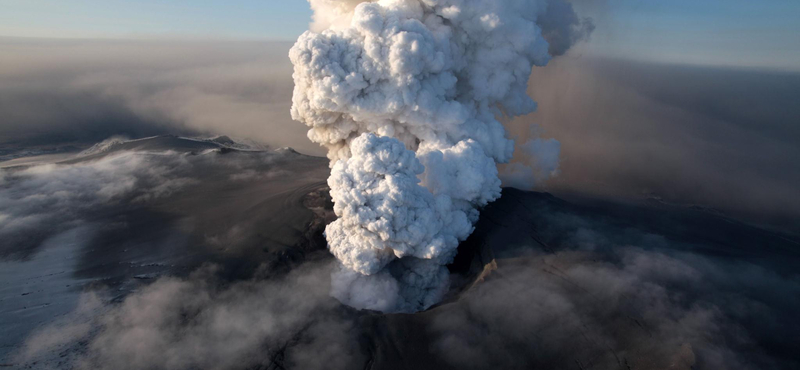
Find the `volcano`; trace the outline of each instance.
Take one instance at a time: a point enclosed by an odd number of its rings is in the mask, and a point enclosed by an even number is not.
[[[326,159],[301,154],[289,149],[249,149],[221,141],[162,136],[132,141],[122,141],[51,164],[5,168],[2,197],[15,217],[40,217],[24,200],[60,193],[49,209],[69,217],[50,217],[46,225],[3,230],[0,302],[4,364],[27,368],[111,367],[142,350],[129,341],[131,334],[152,331],[172,348],[196,351],[200,332],[217,339],[219,318],[236,321],[238,307],[247,307],[246,325],[222,330],[237,346],[206,357],[158,351],[132,362],[129,367],[278,369],[297,367],[319,350],[338,368],[404,369],[481,368],[498,365],[503,368],[686,369],[731,363],[791,369],[797,363],[794,313],[797,303],[799,284],[791,278],[799,258],[797,237],[745,224],[709,208],[667,203],[652,198],[630,203],[574,197],[566,201],[551,194],[504,188],[500,199],[484,208],[471,236],[459,245],[455,261],[447,267],[452,277],[444,301],[416,314],[394,314],[346,307],[328,295],[333,261],[323,235],[324,226],[335,219],[325,180],[329,172]],[[78,188],[98,196],[124,186],[107,183],[91,189],[108,172],[135,182],[137,186],[91,204]],[[149,309],[157,325],[148,330],[133,318]],[[62,189],[36,187],[42,176],[59,179]],[[72,174],[95,174],[88,180]],[[266,331],[253,329],[270,322]],[[747,305],[730,305],[734,298]]]

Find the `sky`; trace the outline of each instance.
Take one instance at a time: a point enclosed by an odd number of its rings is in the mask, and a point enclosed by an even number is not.
[[[0,35],[11,36],[79,38],[183,37],[196,38],[238,38],[291,40],[301,34],[307,27],[311,12],[306,0],[241,0],[234,2],[217,0],[71,0],[0,0],[0,8],[4,9],[0,16]]]
[[[593,54],[620,56],[631,59],[688,64],[739,67],[762,67],[785,70],[800,70],[800,21],[800,2],[792,0],[684,0],[658,1],[609,0],[604,3],[586,1],[576,7],[582,13],[594,17],[597,28],[590,43],[586,45]]]
[[[800,70],[800,36],[800,0],[675,0],[667,1],[645,0],[576,0],[575,5],[580,14],[592,17],[597,27],[591,41],[575,51],[602,56],[671,63],[763,68],[785,70]],[[239,0],[233,5],[227,0],[175,0],[171,1],[149,0],[0,0],[0,36],[58,38],[172,38],[293,40],[306,29],[311,13],[305,0]]]

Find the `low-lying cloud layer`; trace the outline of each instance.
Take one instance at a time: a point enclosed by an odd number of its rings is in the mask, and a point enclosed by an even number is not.
[[[117,225],[124,229],[138,225],[152,232],[146,225],[157,219],[166,218],[172,223],[184,218],[190,221],[180,233],[194,233],[196,228],[202,228],[207,236],[205,243],[223,239],[234,245],[250,236],[257,230],[249,230],[250,223],[259,221],[260,214],[270,212],[269,206],[260,211],[228,216],[225,223],[210,221],[216,216],[208,213],[216,206],[224,206],[226,212],[236,212],[241,202],[205,201],[191,198],[209,191],[223,194],[238,188],[243,192],[259,190],[263,191],[251,199],[265,199],[316,176],[324,176],[325,169],[317,165],[325,161],[319,158],[302,156],[289,152],[220,152],[217,145],[172,137],[163,137],[124,144],[131,145],[140,144],[152,148],[129,151],[113,149],[109,152],[87,155],[62,163],[0,169],[0,258],[25,258],[35,253],[44,240],[66,230],[95,223],[105,226],[100,228],[112,232]],[[234,219],[247,223],[248,231],[236,229],[244,225],[230,224]],[[170,150],[169,144],[182,143],[190,147]],[[286,232],[276,232],[274,236],[278,241]],[[201,211],[208,217],[200,217],[192,211]],[[114,238],[121,244],[127,243],[123,238]],[[166,226],[155,221],[157,229]],[[300,198],[306,194],[292,195]]]
[[[297,259],[309,258],[315,244],[314,236],[321,226],[312,225],[313,211],[304,205],[312,192],[323,186],[327,171],[326,160],[289,151],[239,151],[220,147],[218,143],[166,136],[99,146],[106,149],[60,163],[0,169],[0,281],[0,311],[4,312],[0,322],[4,334],[0,341],[0,363],[5,363],[6,356],[34,328],[70,310],[81,291],[103,285],[100,295],[125,295],[161,275],[185,276],[202,263],[213,262],[226,266],[219,279],[244,279],[252,277],[256,267],[263,264],[262,278],[285,273]],[[308,206],[322,207],[319,201]]]
[[[639,369],[741,369],[790,368],[789,364],[773,357],[766,347],[785,356],[790,355],[792,328],[785,328],[781,322],[791,321],[791,309],[800,303],[791,297],[789,303],[775,297],[758,297],[766,289],[796,297],[800,289],[798,280],[785,280],[768,270],[745,264],[728,264],[690,254],[673,256],[632,247],[617,247],[612,250],[618,257],[616,261],[607,261],[605,255],[588,252],[565,252],[506,261],[499,270],[497,278],[479,286],[464,302],[436,317],[433,330],[437,336],[436,347],[447,359],[461,368],[528,368],[550,363],[555,368],[581,367],[606,369],[624,367]],[[533,354],[525,358],[520,358],[519,353]]]
[[[80,225],[100,210],[128,203],[143,204],[168,195],[179,189],[198,181],[181,175],[176,169],[191,165],[185,157],[176,153],[139,153],[125,152],[95,161],[68,165],[47,164],[20,169],[0,169],[0,256],[25,255],[36,248],[44,240],[50,236]]]
[[[788,267],[753,263],[744,258],[717,256],[700,251],[714,245],[681,241],[682,233],[670,238],[642,229],[620,226],[616,218],[605,214],[589,217],[545,207],[538,216],[534,215],[535,235],[550,251],[511,248],[499,253],[499,269],[456,304],[439,308],[433,319],[433,340],[439,353],[459,368],[484,368],[491,366],[516,369],[536,367],[568,368],[699,369],[733,369],[792,368],[799,363],[792,350],[798,343],[791,333],[799,329],[791,316],[799,305],[800,281],[795,273],[780,272]],[[524,225],[516,225],[508,233],[523,233]],[[665,227],[674,229],[686,227],[676,223]],[[797,258],[795,252],[783,258]]]
[[[401,361],[414,368],[553,367],[675,369],[792,369],[798,367],[795,313],[800,305],[800,281],[796,273],[796,242],[702,211],[661,205],[657,208],[609,205],[578,207],[543,194],[506,190],[505,196],[485,210],[472,243],[493,249],[498,269],[459,298],[417,315],[386,315],[349,309],[331,297],[331,273],[337,269],[323,244],[306,247],[282,241],[279,231],[308,224],[308,217],[283,225],[301,205],[295,196],[320,187],[327,174],[326,160],[289,153],[193,151],[116,151],[112,145],[111,152],[77,162],[1,170],[2,238],[17,244],[3,244],[3,261],[28,258],[63,235],[83,251],[78,266],[57,268],[55,273],[98,279],[87,286],[75,310],[62,318],[41,317],[44,323],[5,362],[36,368],[122,369],[359,368],[371,363],[374,368],[394,367]],[[125,144],[129,145],[204,148],[212,144],[166,137]],[[202,258],[220,263],[183,270],[171,264],[201,250],[214,251]],[[4,291],[9,316],[22,318],[33,313],[20,308],[26,297]],[[258,251],[237,260],[220,258],[234,250]],[[169,211],[175,216],[141,213],[142,209]],[[137,275],[148,269],[157,269],[168,276]],[[42,297],[44,304],[59,303],[55,297]],[[254,236],[265,229],[271,240]],[[92,239],[105,232],[107,238],[98,243]],[[176,238],[169,235],[194,235],[200,238]],[[307,176],[304,186],[291,183]]]
[[[21,361],[39,360],[44,366],[55,364],[56,353],[67,353],[72,366],[79,369],[234,369],[257,368],[337,369],[352,368],[354,360],[360,357],[351,322],[343,319],[345,312],[337,309],[339,303],[329,296],[330,265],[317,263],[297,269],[284,277],[265,280],[257,270],[253,279],[231,283],[220,280],[216,273],[218,266],[205,266],[186,278],[163,278],[137,292],[118,305],[109,306],[108,298],[90,292],[84,296],[75,312],[49,327],[34,333],[28,340],[20,356]],[[79,346],[88,342],[84,349]]]
[[[545,368],[644,369],[792,369],[797,367],[794,313],[800,305],[800,281],[792,268],[796,253],[781,248],[754,251],[770,258],[746,259],[753,250],[744,243],[728,246],[728,253],[718,253],[719,243],[703,239],[722,231],[701,222],[681,221],[681,217],[634,225],[626,216],[638,219],[652,217],[647,207],[600,210],[573,206],[545,195],[514,192],[485,213],[488,218],[478,225],[483,243],[493,244],[498,268],[458,299],[417,315],[380,315],[348,309],[329,296],[332,271],[337,267],[321,246],[317,253],[322,260],[306,262],[287,274],[275,275],[267,265],[258,267],[247,280],[224,279],[224,266],[204,266],[185,278],[163,277],[117,302],[103,288],[86,294],[74,313],[33,333],[13,359],[17,363],[48,368],[59,363],[81,369],[192,369],[292,368],[309,369],[390,368],[480,369],[493,366],[511,369]],[[707,223],[729,224],[713,215],[695,214]],[[660,228],[679,231],[667,236],[654,231]],[[706,233],[699,240],[692,225]],[[512,217],[502,211],[519,210]],[[761,240],[774,244],[770,235]]]

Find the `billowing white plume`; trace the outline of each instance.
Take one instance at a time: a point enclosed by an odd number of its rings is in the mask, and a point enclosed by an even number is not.
[[[545,64],[550,60],[549,45],[540,26],[542,17],[555,10],[567,25],[551,20],[546,32],[561,41],[580,39],[580,34],[590,31],[563,0],[382,0],[374,2],[321,0],[309,0],[315,12],[312,32],[303,33],[289,53],[295,69],[292,117],[310,127],[308,138],[328,148],[332,167],[329,183],[338,219],[325,229],[330,250],[342,264],[334,278],[333,295],[343,302],[358,308],[410,312],[424,309],[441,300],[449,285],[446,265],[452,261],[459,243],[472,232],[479,208],[501,196],[496,164],[510,161],[514,147],[498,118],[531,113],[537,106],[525,93],[532,66]]]
[[[355,7],[359,4],[365,2],[365,0],[309,0],[313,13],[313,21],[310,25],[310,30],[314,32],[320,32],[330,28],[348,28],[350,25]]]

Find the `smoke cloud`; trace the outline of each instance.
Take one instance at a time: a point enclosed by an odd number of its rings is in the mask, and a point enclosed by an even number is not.
[[[563,1],[483,1],[390,0],[360,3],[356,2],[311,1],[315,13],[312,31],[302,35],[289,53],[295,70],[292,118],[309,126],[308,138],[326,148],[333,169],[329,182],[338,220],[325,229],[330,248],[342,264],[342,271],[335,276],[335,297],[357,308],[411,312],[424,309],[439,301],[449,285],[445,265],[453,260],[458,243],[470,234],[479,209],[500,196],[500,182],[495,164],[509,162],[515,146],[498,119],[532,113],[537,105],[525,92],[533,66],[542,66],[592,31],[591,21],[578,18],[569,4]],[[553,152],[551,145],[534,142],[529,146],[534,153]]]
[[[532,189],[559,173],[559,168],[561,148],[561,143],[553,138],[545,139],[540,136],[541,129],[536,125],[529,125],[529,139],[522,144],[516,146],[514,156],[511,163],[498,166],[503,186],[524,189]]]

